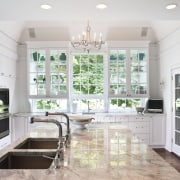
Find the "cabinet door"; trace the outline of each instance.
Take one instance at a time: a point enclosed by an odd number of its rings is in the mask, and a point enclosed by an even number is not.
[[[130,127],[129,126],[128,120],[128,116],[117,115],[115,121],[117,123],[121,125],[126,128]]]
[[[152,118],[150,122],[150,145],[165,145],[165,117],[162,115],[156,115],[152,116]]]
[[[126,96],[127,92],[127,85],[126,87],[127,81],[127,63],[126,65],[127,59],[127,54],[126,50],[110,50],[109,70],[110,77],[110,81],[109,93],[112,95],[119,95]]]
[[[115,122],[115,115],[105,115],[103,119],[103,122]]]
[[[147,97],[148,95],[148,56],[147,49],[145,48],[136,49],[132,48],[134,49],[111,49],[109,53],[110,53],[109,62],[109,95],[112,97],[120,96],[123,97]]]
[[[140,94],[141,98],[144,94],[144,96],[148,94],[148,89],[147,84],[148,86],[148,81],[147,62],[147,54],[146,50],[141,50],[137,49],[139,50],[130,50],[130,85],[130,92],[129,92],[131,96],[139,96]]]
[[[30,50],[29,65],[29,95],[32,96],[45,96],[46,94],[46,51],[44,50]]]
[[[50,94],[51,98],[53,96],[61,95],[60,96],[68,94],[67,93],[67,60],[65,51],[61,50],[50,50]]]
[[[149,133],[149,122],[142,122],[136,121],[138,122],[129,122],[129,128],[131,129],[133,133]]]
[[[12,120],[11,124],[12,124],[11,132],[12,134],[12,141],[16,141],[17,139],[22,137],[26,135],[27,131],[27,124],[28,120],[27,122],[27,117],[13,117]]]
[[[11,143],[11,139],[10,135],[9,135],[1,139],[0,140],[0,151],[2,149]]]

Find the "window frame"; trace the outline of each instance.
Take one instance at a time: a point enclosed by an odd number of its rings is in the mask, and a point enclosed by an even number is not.
[[[104,100],[104,110],[99,112],[107,112],[107,107],[108,109],[107,102],[108,98],[107,97],[107,85],[108,85],[104,80],[103,84],[104,92],[102,95],[93,94],[89,94],[85,95],[86,94],[73,95],[73,81],[71,83],[69,80],[69,103],[72,104],[73,104],[73,101],[78,99],[81,100],[85,99],[90,100],[97,99]],[[73,56],[76,55],[102,55],[103,57],[103,69],[104,67],[103,76],[105,80],[106,79],[108,78],[108,74],[106,73],[107,67],[107,56],[105,52],[91,52],[87,53],[83,52],[73,52],[70,54],[69,63],[69,79],[73,79]],[[70,112],[74,111],[73,110],[71,105]],[[71,93],[71,97],[70,95]]]

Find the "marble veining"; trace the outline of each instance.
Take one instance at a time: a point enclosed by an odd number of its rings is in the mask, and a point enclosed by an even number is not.
[[[83,130],[77,129],[72,129],[72,138],[70,147],[65,150],[65,157],[60,169],[32,170],[0,170],[0,180],[16,180],[20,179],[29,180],[45,180],[43,179],[74,180],[119,180],[117,179],[126,180],[180,180],[180,173],[178,172],[166,162],[155,152],[149,147],[134,136],[133,136],[129,130],[125,129],[118,125],[106,124],[93,124],[88,126],[88,128]],[[38,137],[55,137],[57,134],[50,128],[46,126],[40,128],[32,131],[29,136]],[[12,147],[18,144],[22,139],[0,152],[0,156],[7,151],[17,151]]]

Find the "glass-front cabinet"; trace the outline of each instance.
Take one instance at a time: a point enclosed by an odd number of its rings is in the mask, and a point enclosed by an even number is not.
[[[30,50],[29,67],[29,83],[30,81],[29,94],[32,96],[44,96],[46,93],[46,58],[46,51],[44,50],[38,49],[40,50]]]
[[[115,95],[119,94],[122,95],[126,95],[127,93],[127,85],[126,87],[127,79],[127,51],[125,50],[111,50],[110,53],[109,69],[110,81],[110,94],[115,94]]]
[[[65,50],[49,49],[31,49],[29,52],[29,93],[30,97],[50,97],[63,96],[67,95],[67,65],[66,52]]]
[[[148,66],[147,50],[145,49],[111,49],[109,52],[109,96],[111,97],[115,96],[126,97],[147,97],[148,95]]]
[[[66,55],[65,51],[59,50],[50,50],[50,88],[50,93],[52,96],[55,95],[63,95],[67,94],[67,68],[66,59]]]

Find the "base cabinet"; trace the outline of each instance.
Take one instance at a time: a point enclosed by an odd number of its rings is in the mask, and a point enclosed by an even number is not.
[[[108,114],[96,115],[96,122],[100,123],[107,122],[117,123],[118,125],[122,125],[122,126],[131,130],[134,138],[134,140],[138,142],[136,138],[140,139],[143,142],[147,144],[155,147],[156,146],[158,147],[165,146],[165,114],[161,114],[153,113],[155,114],[135,115],[128,115],[112,114]]]
[[[10,144],[11,142],[11,136],[9,135],[5,137],[4,136],[1,140],[0,138],[0,150],[4,148]]]
[[[164,146],[165,144],[165,115],[163,114],[155,114],[135,115],[130,115],[110,114],[96,114],[95,117],[95,121],[93,122],[100,123],[117,123],[118,125],[122,125],[122,127],[127,128],[131,130],[134,138],[135,141],[137,137],[139,139],[141,140],[141,141],[149,145],[154,146]],[[36,128],[41,125],[34,123],[36,124],[30,124],[30,119],[28,116],[24,117],[20,116],[14,116],[12,119],[12,124],[11,122],[12,128],[12,133],[11,131],[12,137],[12,141],[14,141],[30,132],[31,130],[36,129]]]
[[[22,137],[26,135],[27,134],[28,124],[28,117],[20,116],[13,116],[12,119],[11,126],[12,126],[11,130],[12,142],[16,141],[17,139]]]
[[[151,130],[150,137],[150,145],[155,146],[164,146],[165,144],[165,117],[166,116],[158,114],[160,115],[153,115],[150,122],[150,132]]]
[[[149,144],[150,138],[149,139],[150,135],[150,124],[149,126],[150,121],[150,117],[148,116],[133,116],[129,117],[129,129],[132,131],[133,135],[134,135],[144,143]]]

